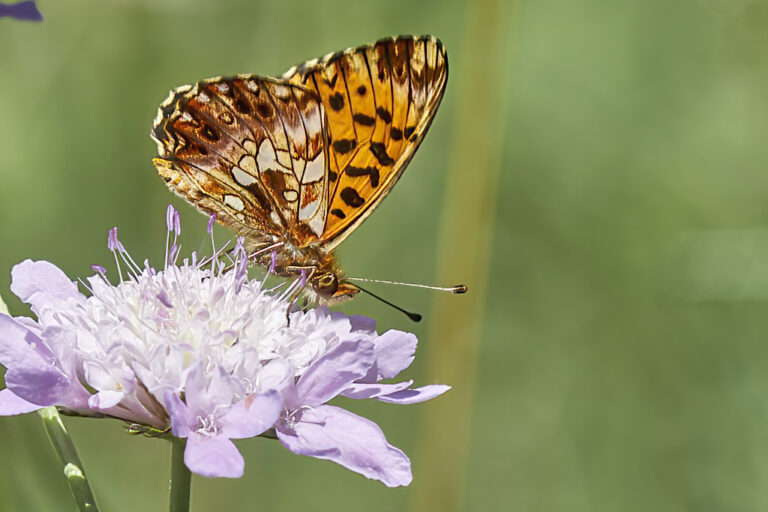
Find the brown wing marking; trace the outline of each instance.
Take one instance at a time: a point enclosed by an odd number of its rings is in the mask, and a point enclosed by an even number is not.
[[[430,36],[419,37],[401,36],[378,41],[374,45],[360,47],[329,55],[320,60],[310,61],[286,73],[285,77],[296,83],[304,83],[310,88],[316,88],[329,114],[332,193],[323,238],[325,249],[331,250],[367,217],[397,181],[423,138],[442,98],[447,78],[447,61],[442,43]],[[345,102],[332,116],[335,99],[330,97],[346,90],[350,109]],[[347,142],[352,135],[355,140]]]
[[[204,211],[217,214],[219,220],[239,233],[262,238],[266,235],[278,236],[288,228],[294,235],[297,243],[316,238],[320,232],[314,219],[315,234],[308,223],[297,221],[303,194],[294,164],[301,164],[300,173],[306,173],[306,163],[324,152],[324,131],[322,107],[316,95],[301,87],[253,76],[245,75],[234,78],[213,79],[177,89],[161,107],[153,132],[161,157],[154,163],[171,189]],[[305,117],[313,120],[308,129]]]

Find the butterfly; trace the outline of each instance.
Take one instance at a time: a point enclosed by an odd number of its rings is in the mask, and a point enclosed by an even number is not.
[[[347,280],[332,252],[371,214],[399,179],[426,134],[445,91],[448,69],[444,45],[433,36],[400,36],[330,54],[295,66],[278,78],[245,75],[212,78],[174,89],[160,107],[151,133],[160,154],[152,162],[171,190],[244,238],[244,246],[252,261],[266,266],[273,265],[276,273],[284,277],[305,275],[309,299],[329,305],[352,299],[361,289]]]

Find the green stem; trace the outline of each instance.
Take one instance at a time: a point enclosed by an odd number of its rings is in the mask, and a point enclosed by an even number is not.
[[[190,508],[190,496],[191,474],[184,462],[184,452],[186,444],[186,440],[176,437],[171,437],[171,469],[170,492],[170,512],[188,512]]]
[[[60,418],[59,414],[55,407],[47,407],[38,411],[49,439],[55,450],[62,464],[62,469],[70,489],[81,512],[98,512],[97,506],[82,465],[73,442]]]

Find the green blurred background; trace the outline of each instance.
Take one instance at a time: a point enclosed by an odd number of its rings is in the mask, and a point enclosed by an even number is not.
[[[412,329],[422,340],[417,362],[407,373],[418,381],[452,383],[455,390],[435,402],[409,407],[355,403],[348,406],[380,423],[390,441],[411,455],[416,479],[409,488],[391,490],[327,462],[296,456],[263,438],[238,442],[246,460],[246,475],[238,480],[193,479],[193,510],[319,510],[348,511],[506,510],[535,511],[760,511],[768,509],[768,348],[765,316],[768,305],[768,2],[756,0],[536,0],[342,1],[42,0],[43,24],[0,19],[0,292],[15,315],[28,312],[8,291],[10,266],[26,258],[51,260],[73,277],[88,275],[92,263],[109,264],[106,230],[119,225],[122,241],[136,258],[162,259],[165,205],[171,200],[182,212],[185,248],[197,249],[204,239],[205,219],[168,192],[150,164],[155,151],[148,134],[156,108],[172,87],[210,76],[240,73],[277,74],[300,61],[397,33],[435,34],[447,45],[451,69],[447,93],[427,138],[398,186],[378,210],[337,252],[349,275],[450,284],[466,281],[470,294],[446,298],[407,288],[375,288],[397,303],[426,315],[419,325],[364,296],[341,309],[376,317],[381,328]],[[170,449],[164,441],[126,436],[119,422],[67,419],[104,511],[164,510]],[[0,510],[74,510],[36,415],[0,420]]]

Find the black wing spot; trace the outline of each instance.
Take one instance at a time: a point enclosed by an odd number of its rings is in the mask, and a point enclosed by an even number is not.
[[[334,150],[338,153],[343,154],[350,152],[351,150],[355,148],[357,143],[354,139],[339,139],[334,141],[332,145]]]
[[[392,165],[396,162],[386,153],[386,149],[384,144],[380,142],[371,142],[369,148],[381,165],[388,166]]]
[[[371,117],[361,113],[357,113],[353,115],[353,120],[358,123],[364,126],[373,126],[375,123],[375,119]]]
[[[220,136],[213,127],[205,123],[201,131],[202,136],[212,142],[216,142],[220,140]]]
[[[372,188],[376,188],[379,184],[379,169],[375,167],[371,166],[363,168],[359,167],[349,166],[344,171],[348,176],[352,177],[369,176]]]
[[[256,110],[260,117],[264,119],[270,119],[273,115],[273,110],[271,106],[266,103],[260,103],[256,106]]]
[[[357,89],[357,94],[361,96],[363,96],[366,94],[367,90],[365,86],[366,85],[360,85]]]
[[[251,106],[243,97],[239,97],[234,101],[234,105],[237,111],[242,114],[249,115],[251,114]]]
[[[415,127],[411,126],[413,127],[406,127],[404,133],[405,137],[408,138],[412,135],[415,130]]]
[[[343,97],[341,93],[337,92],[329,97],[329,104],[334,110],[339,111],[344,107],[344,101]]]
[[[377,108],[377,113],[379,117],[387,123],[391,123],[392,119],[391,113],[387,110],[381,106]]]
[[[331,88],[335,88],[335,86],[339,75],[338,73],[334,75],[334,77],[328,82],[327,82],[330,86]]]
[[[340,196],[343,201],[350,207],[359,207],[363,205],[365,201],[359,194],[356,189],[350,187],[346,187],[341,191]]]
[[[340,209],[336,208],[331,210],[331,214],[332,214],[341,219],[344,219],[346,216],[344,212]]]
[[[393,126],[390,131],[390,135],[392,140],[398,141],[402,139],[403,135],[402,131],[399,129]]]
[[[329,173],[329,180],[333,182],[335,182],[338,178],[338,174],[334,171],[330,170]]]

